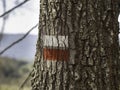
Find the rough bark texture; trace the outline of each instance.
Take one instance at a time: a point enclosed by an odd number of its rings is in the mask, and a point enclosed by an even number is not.
[[[33,73],[31,82],[32,86],[32,90],[119,90],[118,80],[118,63],[119,57],[118,48],[118,20],[117,22],[118,16],[118,4],[117,0],[40,0],[40,17],[39,32],[39,36],[37,45],[37,49],[36,56],[34,64],[34,71]],[[65,45],[61,48],[69,51],[69,60],[45,60],[43,53],[44,46],[44,35],[49,35],[56,36],[56,37],[58,41],[58,35],[68,37],[68,47]],[[58,50],[59,48],[59,43],[57,47]],[[52,48],[48,47],[46,47],[50,49]]]

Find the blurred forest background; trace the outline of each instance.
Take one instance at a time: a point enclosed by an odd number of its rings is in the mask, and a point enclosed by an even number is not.
[[[39,0],[0,0],[0,90],[18,90],[20,86],[28,76],[32,69],[32,65],[34,61],[34,57],[36,49],[37,36],[38,30],[38,24],[39,18],[38,20],[39,14]],[[25,85],[24,90],[30,90],[30,81],[27,81],[29,82]]]

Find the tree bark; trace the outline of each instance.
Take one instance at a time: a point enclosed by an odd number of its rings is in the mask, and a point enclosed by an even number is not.
[[[119,31],[118,24],[118,0],[40,0],[40,9],[39,36],[37,44],[37,49],[36,56],[34,64],[34,71],[32,75],[31,86],[32,84],[32,90],[119,90],[118,66],[119,54],[119,48],[118,35]]]

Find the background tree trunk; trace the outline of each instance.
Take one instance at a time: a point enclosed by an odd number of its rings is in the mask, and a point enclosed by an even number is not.
[[[119,30],[118,25],[118,4],[117,0],[40,0],[40,15],[39,32],[39,36],[37,44],[37,49],[36,56],[34,64],[34,71],[32,77],[33,77],[31,81],[32,86],[32,90],[119,90],[118,79],[118,64],[119,56],[118,49],[119,51],[118,38],[118,34]]]

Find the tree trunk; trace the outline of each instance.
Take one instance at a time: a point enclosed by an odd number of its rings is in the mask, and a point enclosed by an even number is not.
[[[117,0],[40,0],[40,9],[39,36],[37,44],[37,49],[36,56],[34,64],[34,71],[32,75],[31,86],[32,84],[32,90],[119,90],[118,79],[118,69],[119,51],[118,34],[119,30],[118,25],[118,4]]]

